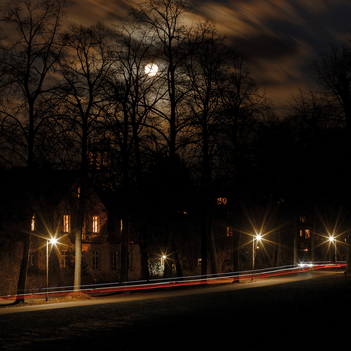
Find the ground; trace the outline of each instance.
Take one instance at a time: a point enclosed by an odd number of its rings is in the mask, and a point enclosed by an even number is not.
[[[117,303],[107,303],[52,309],[48,305],[46,310],[1,315],[0,324],[0,349],[5,351],[10,350],[97,350],[108,348],[112,345],[119,350],[134,350],[147,349],[158,350],[201,349],[223,348],[253,350],[269,347],[270,350],[280,350],[288,348],[302,350],[324,350],[340,348],[348,341],[348,322],[351,310],[349,301],[351,294],[351,279],[341,274],[330,273],[313,279],[274,285],[253,287],[249,289],[223,290],[200,294],[193,291],[191,295],[147,298],[142,300],[122,300]]]

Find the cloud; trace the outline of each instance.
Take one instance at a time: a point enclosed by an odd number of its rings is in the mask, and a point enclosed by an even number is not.
[[[292,23],[295,25],[304,25],[305,22],[296,9],[288,0],[270,0],[232,1],[234,0],[225,3],[211,2],[204,2],[198,3],[197,9],[205,16],[213,20],[223,32],[228,35],[241,36],[248,37],[246,36],[257,35],[257,31],[262,31],[267,34],[276,35],[269,25],[269,21],[276,20]]]
[[[117,22],[122,19],[127,17],[130,7],[136,4],[139,1],[127,0],[108,0],[110,1],[102,0],[68,0],[67,4],[68,20],[74,22],[87,26],[92,25],[99,21],[108,25]]]
[[[215,23],[218,29],[229,37],[231,43],[241,51],[246,53],[252,57],[252,65],[251,69],[253,78],[271,94],[274,101],[278,107],[282,102],[283,96],[287,96],[289,91],[294,92],[298,85],[302,85],[307,79],[307,68],[317,56],[319,52],[325,49],[328,42],[337,42],[342,38],[347,38],[347,33],[351,28],[349,17],[351,10],[351,0],[193,0],[193,9],[195,13],[187,17],[186,23],[195,22],[201,18],[209,18]],[[69,20],[86,25],[91,25],[99,21],[105,24],[115,23],[122,19],[126,19],[130,6],[134,6],[145,0],[68,0],[68,6]]]

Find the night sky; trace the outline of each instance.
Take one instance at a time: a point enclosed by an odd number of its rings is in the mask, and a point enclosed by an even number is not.
[[[345,0],[201,0],[193,0],[194,10],[194,20],[197,21],[201,18],[208,18],[215,22],[218,29],[227,35],[235,47],[251,57],[251,69],[253,77],[273,101],[280,116],[284,113],[282,107],[286,102],[288,97],[297,91],[298,87],[310,80],[310,72],[308,68],[321,51],[327,50],[329,42],[334,44],[351,39],[351,0]],[[120,19],[126,18],[130,4],[135,4],[142,1],[134,0],[68,0],[68,19],[85,25],[91,25],[98,21],[108,24],[116,22]]]

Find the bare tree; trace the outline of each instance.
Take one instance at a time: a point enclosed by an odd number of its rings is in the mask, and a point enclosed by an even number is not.
[[[178,1],[172,0],[148,0],[132,10],[131,13],[137,22],[143,25],[146,31],[150,31],[156,38],[155,47],[155,61],[159,68],[163,79],[164,95],[163,99],[153,108],[153,112],[158,118],[152,126],[155,132],[160,138],[164,147],[164,153],[168,155],[170,161],[167,166],[170,167],[170,173],[175,173],[178,164],[177,160],[177,156],[184,147],[184,141],[186,141],[186,129],[188,126],[187,116],[185,112],[185,100],[189,89],[185,66],[185,60],[192,52],[195,46],[196,38],[193,34],[193,28],[184,24],[184,19],[187,13],[191,12],[191,5],[188,1],[182,0]],[[167,247],[172,248],[177,257],[174,240],[174,236],[171,232],[167,230],[168,240]],[[173,187],[168,188],[170,204],[176,196],[173,192]],[[166,265],[164,275],[167,276],[171,275],[170,265]],[[181,270],[178,259],[176,259],[178,271]],[[176,273],[180,275],[181,271]]]
[[[189,78],[191,89],[189,95],[188,102],[191,112],[189,118],[189,123],[191,123],[192,139],[192,154],[195,159],[195,164],[199,165],[200,180],[201,186],[201,223],[200,227],[201,235],[202,259],[201,263],[202,271],[202,275],[207,275],[207,256],[208,252],[207,243],[210,238],[211,268],[211,273],[218,273],[211,209],[214,203],[213,194],[211,188],[215,170],[217,154],[219,142],[219,126],[221,122],[221,112],[222,107],[220,95],[220,87],[226,60],[227,60],[228,49],[224,42],[224,37],[218,33],[214,27],[208,23],[201,25],[198,29],[199,33],[198,36],[202,38],[201,42],[187,60],[187,73]]]
[[[62,46],[58,38],[59,31],[64,13],[64,0],[47,0],[33,2],[11,1],[2,8],[3,16],[1,20],[10,28],[15,28],[15,35],[2,41],[1,46],[2,84],[2,97],[0,101],[2,129],[2,136],[8,142],[7,152],[15,159],[31,168],[35,161],[35,157],[42,145],[40,136],[41,129],[45,127],[48,120],[47,112],[52,106],[52,94],[55,82],[54,75],[55,66],[62,51]]]
[[[270,110],[270,102],[263,93],[260,93],[255,81],[251,76],[248,57],[244,54],[232,49],[225,68],[226,74],[222,77],[223,81],[221,85],[221,95],[223,107],[223,119],[222,124],[223,128],[223,151],[226,164],[232,168],[226,170],[232,175],[239,178],[243,173],[243,159],[247,154],[240,149],[244,146],[244,141],[248,142],[253,131],[256,119],[264,116],[266,112]]]
[[[350,42],[345,42],[338,45],[331,45],[329,50],[320,54],[319,59],[313,63],[312,67],[314,71],[316,81],[322,89],[323,92],[338,105],[341,111],[342,111],[341,118],[345,120],[348,145],[347,146],[348,154],[351,155],[351,47]],[[351,247],[350,243],[351,239],[351,234],[348,237],[348,246],[347,271],[351,272]]]
[[[194,47],[193,43],[194,37],[192,34],[193,28],[183,24],[185,14],[191,11],[191,6],[189,2],[183,0],[179,1],[171,0],[150,0],[139,5],[139,9],[133,9],[132,14],[137,21],[145,26],[145,30],[150,31],[157,37],[154,45],[156,50],[155,56],[155,61],[160,68],[160,72],[163,76],[165,91],[164,99],[160,103],[154,110],[163,121],[162,127],[157,130],[162,135],[166,142],[170,159],[174,159],[176,154],[182,146],[181,141],[178,140],[187,123],[184,119],[184,102],[188,89],[185,83],[187,80],[186,76],[185,63],[186,58],[190,55]],[[167,133],[163,132],[167,129]]]
[[[298,123],[302,123],[319,133],[322,129],[328,128],[332,128],[336,126],[340,126],[344,124],[344,119],[341,112],[341,106],[337,104],[334,98],[322,91],[317,86],[307,85],[304,89],[300,88],[298,94],[292,96],[288,104],[287,109],[296,121]]]
[[[118,185],[122,185],[122,201],[123,205],[121,209],[123,225],[122,230],[121,265],[121,274],[120,279],[122,283],[128,280],[128,244],[129,222],[132,214],[130,208],[132,203],[131,188],[138,189],[141,185],[143,162],[142,153],[146,146],[147,132],[146,124],[150,111],[161,96],[159,82],[160,78],[156,68],[153,72],[148,71],[153,60],[152,49],[154,42],[153,37],[141,27],[129,24],[118,27],[115,38],[117,46],[114,54],[116,59],[115,74],[109,78],[105,93],[110,103],[106,107],[106,118],[105,123],[106,131],[113,145],[116,170]],[[142,264],[143,272],[147,272],[147,261],[143,260]],[[146,251],[146,241],[139,237],[141,247],[144,242]]]
[[[47,112],[52,108],[52,95],[54,84],[54,70],[61,53],[62,47],[58,37],[64,13],[65,0],[59,0],[25,1],[15,0],[8,2],[1,7],[1,20],[7,27],[13,31],[10,37],[2,40],[0,62],[2,72],[0,108],[1,123],[0,128],[2,142],[1,145],[8,157],[8,162],[24,165],[32,169],[42,146],[42,133],[44,129],[48,130],[49,117]],[[24,291],[28,262],[30,236],[26,235],[23,240],[24,244],[22,263],[18,283],[18,291]],[[32,214],[25,220],[25,225],[29,231]],[[17,301],[22,302],[24,298],[20,297]]]
[[[79,289],[81,284],[82,232],[86,218],[87,194],[89,188],[88,179],[89,163],[93,156],[94,148],[102,138],[99,134],[100,127],[104,120],[104,112],[107,101],[104,92],[104,86],[112,73],[115,61],[112,54],[111,31],[100,24],[89,27],[71,25],[68,31],[64,33],[62,37],[67,53],[60,61],[60,73],[64,80],[58,91],[58,103],[61,109],[61,125],[66,137],[78,153],[77,167],[80,171],[80,188],[78,226],[75,237],[75,274],[74,283],[75,289]]]

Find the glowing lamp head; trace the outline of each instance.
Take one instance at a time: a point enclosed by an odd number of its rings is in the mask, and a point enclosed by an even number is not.
[[[332,236],[330,236],[329,239],[330,242],[332,242],[336,239]]]
[[[54,245],[55,244],[59,241],[55,238],[51,238],[49,241],[50,243]]]
[[[261,240],[262,238],[262,237],[259,233],[256,237],[256,240]]]
[[[152,77],[156,75],[158,71],[158,66],[156,64],[150,63],[146,65],[144,69],[145,73],[146,74],[150,77]]]

